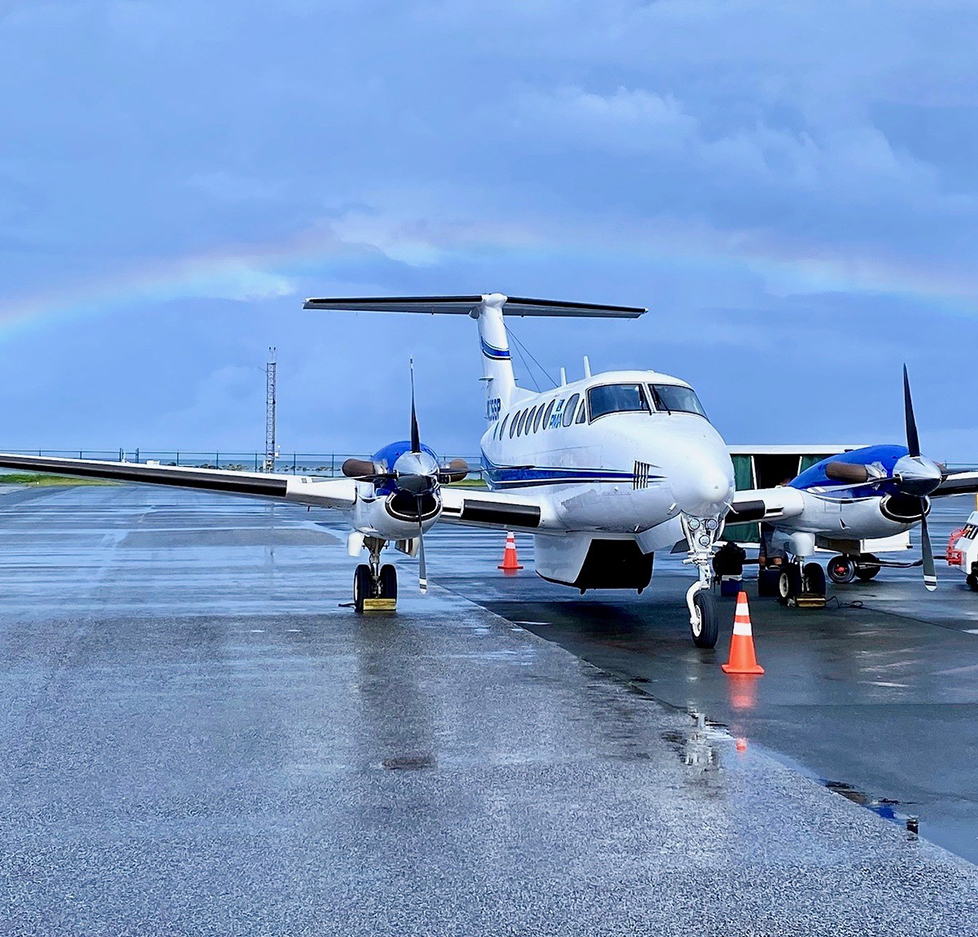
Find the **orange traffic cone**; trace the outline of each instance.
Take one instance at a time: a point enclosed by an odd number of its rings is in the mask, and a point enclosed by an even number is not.
[[[763,674],[765,670],[757,664],[753,643],[751,622],[748,605],[747,594],[741,590],[738,596],[728,663],[722,665],[722,670],[729,674]]]
[[[503,562],[498,568],[507,571],[513,571],[525,568],[518,564],[515,536],[514,532],[508,532],[505,546]]]

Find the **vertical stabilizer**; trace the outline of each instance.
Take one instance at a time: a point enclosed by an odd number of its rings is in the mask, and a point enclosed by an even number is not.
[[[478,322],[486,398],[486,419],[491,423],[498,419],[500,411],[508,409],[514,401],[516,387],[510,349],[503,316],[503,307],[507,299],[502,293],[485,294],[480,302],[470,313]]]

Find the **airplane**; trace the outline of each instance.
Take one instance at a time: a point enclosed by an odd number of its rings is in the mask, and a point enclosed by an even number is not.
[[[433,451],[422,443],[412,394],[411,438],[386,445],[370,458],[347,460],[342,478],[320,479],[315,477],[0,453],[0,466],[249,495],[341,510],[352,517],[347,551],[358,557],[364,548],[370,559],[355,569],[353,602],[359,611],[373,600],[396,601],[397,583],[395,566],[382,563],[382,552],[388,545],[419,558],[421,591],[428,587],[423,535],[437,522],[529,532],[535,537],[535,569],[543,578],[581,590],[608,588],[644,590],[652,579],[654,553],[684,541],[696,578],[687,591],[686,602],[694,644],[713,648],[718,638],[718,611],[709,587],[713,582],[712,558],[734,491],[734,471],[723,439],[708,419],[691,385],[677,378],[649,370],[612,371],[586,377],[544,393],[534,393],[516,384],[504,315],[637,319],[646,308],[514,298],[494,293],[468,296],[306,300],[304,308],[314,310],[467,315],[477,320],[486,402],[482,454],[490,490],[448,487],[469,471],[462,463],[442,465]]]
[[[932,498],[978,491],[978,471],[949,472],[944,465],[922,454],[906,365],[903,369],[904,410],[907,445],[871,445],[824,458],[751,505],[752,492],[739,492],[726,519],[731,524],[754,518],[762,521],[758,594],[775,595],[783,605],[817,607],[824,604],[827,577],[820,564],[811,560],[817,547],[839,552],[827,564],[828,578],[839,584],[875,578],[882,566],[922,565],[925,588],[933,592],[938,584],[927,520]],[[884,539],[907,532],[919,524],[921,533],[921,562],[910,564],[887,562],[860,550],[863,541]],[[737,557],[720,549],[717,574],[736,573]]]
[[[356,566],[353,588],[355,609],[395,606],[397,594],[396,568],[381,561],[387,546],[419,558],[419,588],[428,589],[423,535],[436,523],[530,532],[534,537],[536,573],[547,580],[579,589],[634,589],[640,593],[651,583],[655,552],[683,550],[696,578],[685,593],[692,643],[701,648],[715,647],[719,630],[717,605],[710,586],[723,569],[717,554],[725,521],[798,522],[791,541],[794,557],[804,559],[817,536],[802,525],[812,493],[790,486],[736,492],[731,454],[687,381],[651,370],[619,370],[592,375],[586,358],[584,379],[534,393],[516,384],[504,316],[639,318],[646,308],[527,299],[493,293],[463,296],[308,299],[303,308],[322,311],[467,315],[477,321],[486,403],[481,449],[489,490],[448,487],[469,473],[463,461],[441,464],[433,450],[421,442],[412,382],[410,439],[387,444],[368,459],[347,459],[343,478],[327,478],[0,453],[2,467],[193,488],[286,501],[344,511],[350,515],[352,529],[346,544],[351,557],[367,551],[369,561]],[[901,478],[914,479],[911,463],[930,480],[919,453],[900,465]],[[896,494],[873,480],[871,489]],[[809,564],[796,563],[803,577]]]

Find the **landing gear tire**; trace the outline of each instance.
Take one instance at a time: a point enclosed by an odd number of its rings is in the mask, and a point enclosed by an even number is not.
[[[792,563],[781,571],[778,581],[778,600],[780,604],[787,606],[790,600],[799,594],[802,590],[801,574],[796,564]]]
[[[825,596],[826,592],[826,576],[824,571],[819,563],[812,562],[805,565],[803,572],[806,587],[805,591],[810,594],[820,596]]]
[[[757,585],[758,597],[773,597],[778,595],[778,582],[781,571],[779,567],[763,567],[759,569]]]
[[[696,622],[691,622],[691,632],[693,641],[696,646],[702,648],[715,648],[718,639],[719,629],[719,621],[715,599],[711,593],[700,590],[693,598],[693,602],[698,614]]]
[[[966,577],[966,581],[971,590],[978,592],[978,573],[973,572]]]
[[[396,567],[390,564],[385,564],[380,571],[380,576],[381,598],[397,600],[397,578]]]
[[[828,564],[827,568],[829,577],[835,584],[848,584],[852,582],[856,575],[856,564],[852,557],[840,555],[833,558]]]
[[[873,579],[878,575],[880,568],[878,565],[863,565],[865,561],[877,562],[878,558],[872,554],[865,554],[860,557],[860,561],[856,563],[855,570],[855,575],[861,582],[867,582]]]
[[[359,564],[356,569],[354,579],[354,606],[356,611],[360,613],[364,612],[364,600],[371,597],[373,588],[372,579],[369,566],[365,564]]]

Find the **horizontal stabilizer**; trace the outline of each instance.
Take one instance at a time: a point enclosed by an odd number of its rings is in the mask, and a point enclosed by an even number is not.
[[[505,297],[499,294],[460,296],[327,298],[310,298],[303,304],[305,309],[357,312],[379,312],[472,315],[480,304],[487,300],[503,306],[503,314],[507,316],[591,317],[606,318],[636,318],[647,312],[647,308],[624,306],[582,303],[513,297]]]

